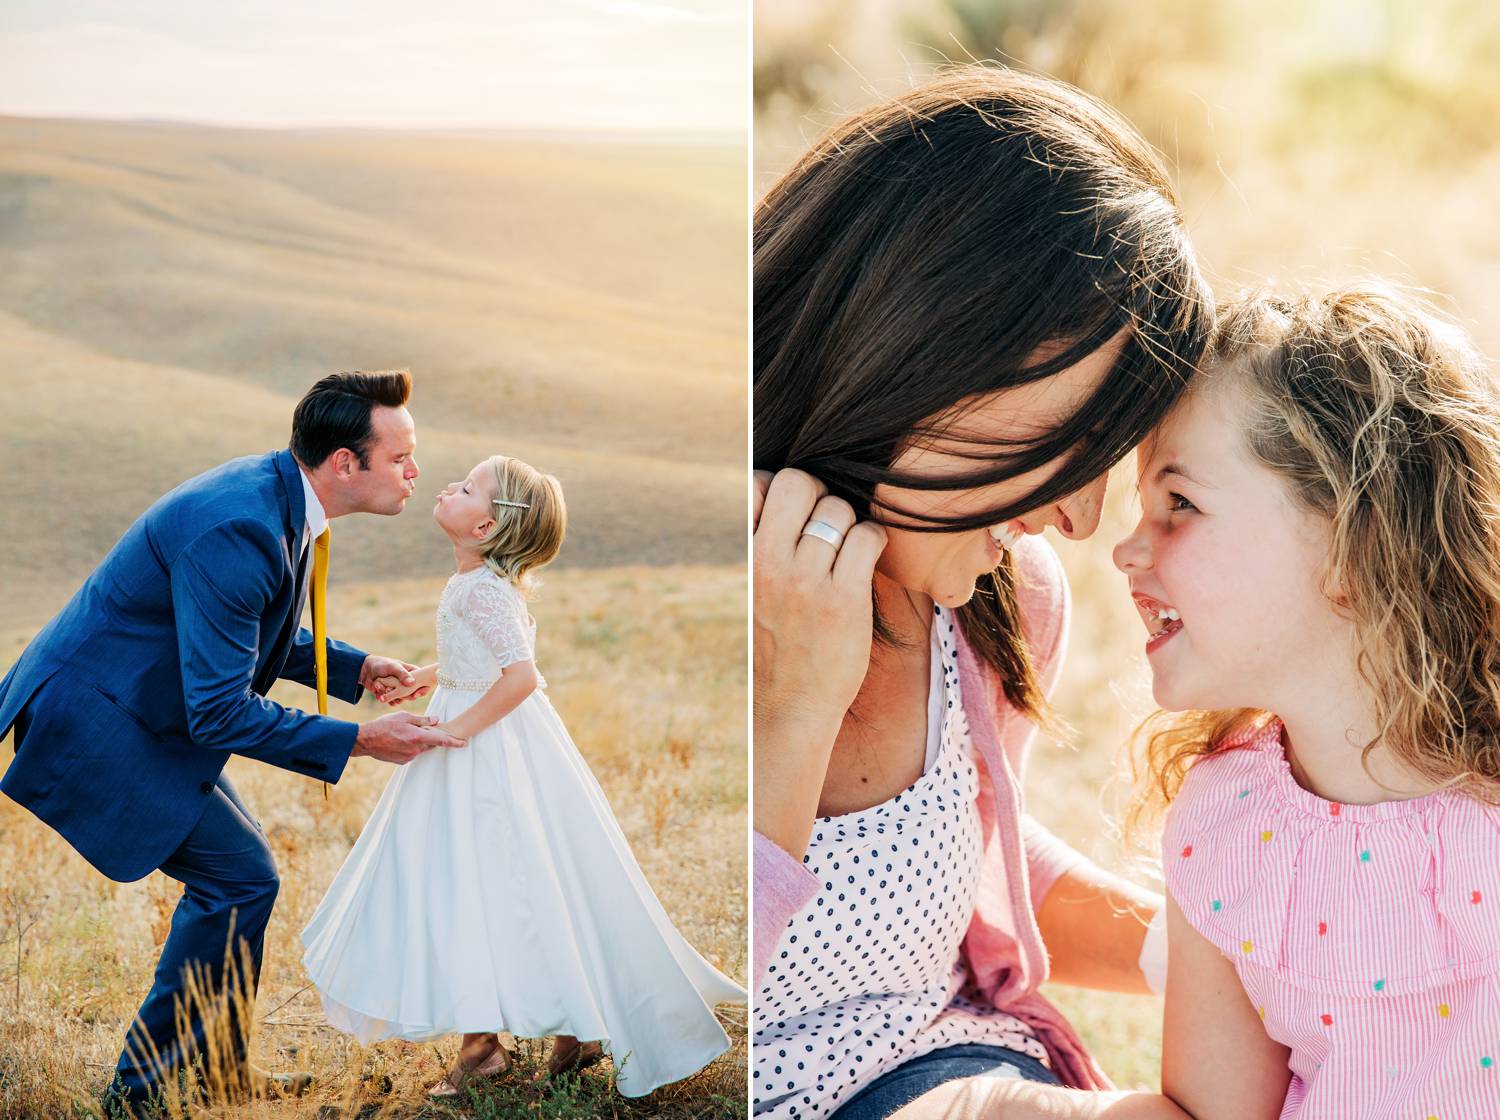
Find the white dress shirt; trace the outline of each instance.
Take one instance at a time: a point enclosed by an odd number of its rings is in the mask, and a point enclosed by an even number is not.
[[[299,465],[299,471],[304,491],[306,518],[305,522],[307,530],[299,563],[309,547],[323,532],[328,527],[329,519],[323,506],[315,492],[306,473]]]

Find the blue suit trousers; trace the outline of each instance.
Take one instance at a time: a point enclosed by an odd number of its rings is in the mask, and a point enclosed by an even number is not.
[[[151,989],[129,1029],[110,1094],[133,1102],[146,1099],[205,1049],[205,1031],[210,1031],[226,1064],[242,1065],[263,955],[264,934],[279,888],[279,879],[268,839],[227,778],[220,774],[201,820],[159,870],[184,884],[184,892],[176,908]],[[213,1007],[228,989],[227,1012]],[[185,1031],[179,1029],[178,1007],[185,1009]],[[211,1002],[207,1015],[197,992],[201,991]],[[243,1017],[233,989],[238,986],[243,997]],[[197,976],[199,985],[190,985],[189,976]]]

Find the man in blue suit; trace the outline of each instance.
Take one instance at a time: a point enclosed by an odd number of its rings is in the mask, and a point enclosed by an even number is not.
[[[430,748],[464,746],[423,718],[400,712],[361,725],[283,707],[265,698],[278,678],[315,686],[317,661],[312,634],[300,625],[313,570],[313,545],[334,518],[358,512],[394,515],[402,510],[418,475],[408,373],[395,372],[336,374],[319,381],[295,409],[289,450],[236,459],[188,481],[161,498],[134,523],[58,615],[39,632],[0,684],[0,737],[13,727],[16,754],[0,782],[0,789],[57,831],[102,873],[118,881],[134,881],[157,869],[185,884],[150,991],[132,1024],[106,1101],[128,1106],[150,1097],[215,1040],[236,1082],[299,1092],[306,1080],[257,1073],[245,1062],[245,1044],[267,923],[280,885],[272,854],[261,828],[222,771],[230,754],[244,755],[321,781],[338,782],[349,757],[364,755],[401,765]],[[353,703],[369,688],[379,697],[399,680],[410,683],[410,665],[328,640],[324,659],[328,692]],[[227,991],[229,1012],[216,1023],[202,1000]],[[187,1006],[187,1031],[178,1029],[179,1004]]]

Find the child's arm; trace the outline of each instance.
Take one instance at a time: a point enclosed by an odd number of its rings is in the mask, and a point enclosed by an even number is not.
[[[1163,1037],[1162,1090],[1195,1120],[1277,1120],[1282,1110],[1290,1079],[1289,1050],[1269,1037],[1234,968],[1221,952],[1189,924],[1172,898],[1168,897],[1169,964]]]
[[[1162,1095],[1132,1091],[1090,1092],[1017,1079],[982,1075],[946,1082],[891,1114],[891,1120],[1195,1120]],[[1196,1120],[1217,1120],[1218,1114],[1212,1113]]]
[[[1212,944],[1192,929],[1169,896],[1167,901],[1170,945],[1161,1095],[1143,1092],[1091,1093],[1013,1079],[978,1076],[940,1085],[894,1113],[891,1120],[1278,1120],[1290,1078],[1287,1049],[1269,1038],[1233,967]]]
[[[410,699],[419,698],[436,686],[437,663],[418,668],[412,672],[414,683],[409,686],[403,686],[394,678],[380,678],[380,682],[389,686],[384,695],[384,702],[392,706]]]
[[[453,719],[437,726],[458,738],[468,739],[481,730],[499,721],[523,702],[537,687],[539,678],[533,661],[520,661],[506,665],[502,671],[502,676],[469,708]]]

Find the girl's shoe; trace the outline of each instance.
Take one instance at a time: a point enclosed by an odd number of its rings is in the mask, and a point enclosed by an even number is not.
[[[512,1067],[511,1057],[504,1045],[497,1043],[495,1050],[477,1066],[466,1067],[460,1057],[455,1066],[443,1080],[429,1090],[428,1097],[441,1100],[464,1095],[471,1084],[498,1079],[509,1073]]]
[[[533,1078],[533,1082],[541,1082],[568,1072],[577,1072],[596,1064],[603,1059],[603,1047],[598,1041],[581,1042],[564,1050],[555,1043],[545,1070],[540,1072]]]

